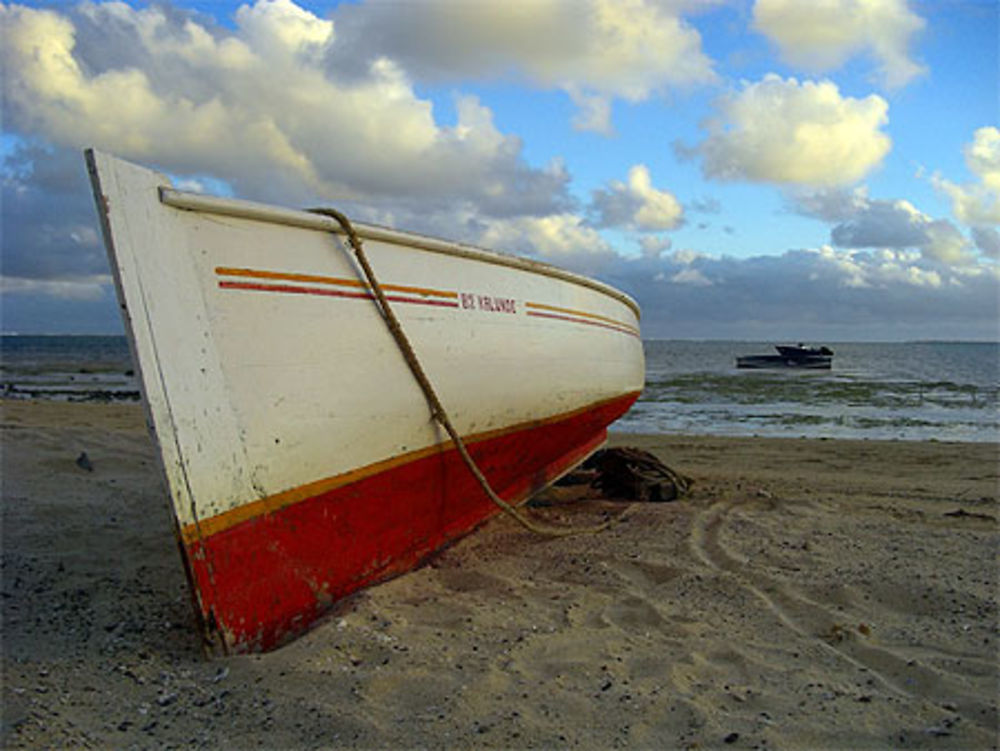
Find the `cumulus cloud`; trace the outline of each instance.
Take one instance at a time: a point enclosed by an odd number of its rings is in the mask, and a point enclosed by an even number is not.
[[[851,190],[831,190],[799,195],[794,199],[794,209],[800,213],[832,223],[831,243],[840,248],[914,249],[926,259],[953,266],[966,266],[976,262],[971,243],[949,220],[932,218],[905,200],[872,199],[864,186]]]
[[[756,0],[753,12],[754,27],[776,44],[783,58],[792,65],[799,66],[811,72],[824,72],[838,68],[855,55],[868,54],[877,62],[879,78],[890,88],[902,87],[926,70],[911,58],[909,50],[913,37],[925,27],[926,22],[908,7],[905,0]]]
[[[684,268],[671,276],[670,281],[676,284],[699,286],[711,286],[713,283],[700,270],[692,268]]]
[[[671,247],[672,243],[671,239],[667,236],[653,235],[644,235],[639,238],[640,251],[643,257],[648,258],[658,258]]]
[[[427,199],[473,201],[485,214],[550,213],[567,207],[566,173],[557,166],[535,169],[523,160],[521,141],[496,129],[491,112],[473,97],[460,97],[456,103],[457,123],[447,128],[436,123],[431,103],[419,97],[401,66],[384,56],[371,60],[363,72],[347,81],[329,75],[325,57],[339,44],[333,21],[320,19],[289,0],[260,0],[238,8],[234,30],[220,29],[162,5],[136,9],[122,3],[87,3],[59,12],[14,5],[0,6],[3,31],[2,60],[6,126],[46,137],[63,146],[94,145],[140,161],[155,163],[177,173],[209,173],[228,181],[243,195],[288,202],[380,196],[404,198],[418,193]]]
[[[565,213],[539,217],[519,217],[492,221],[483,227],[477,238],[478,244],[506,252],[535,257],[585,273],[598,274],[605,271],[620,258],[615,250],[594,228],[588,226],[578,214]]]
[[[656,232],[677,228],[683,221],[683,207],[672,193],[654,188],[649,170],[644,164],[637,164],[630,168],[627,183],[613,180],[606,189],[599,189],[593,192],[591,210],[595,217],[595,223],[601,227],[619,227],[648,232]]]
[[[886,101],[875,94],[861,99],[842,96],[835,84],[829,81],[811,82],[769,74],[760,82],[745,84],[740,92],[724,97],[715,104],[719,115],[707,122],[708,138],[692,149],[679,146],[679,152],[702,157],[704,173],[709,177],[726,180],[743,180],[791,185],[834,186],[855,183],[878,166],[891,148],[891,138],[881,130],[888,121]]]
[[[954,215],[966,225],[983,227],[1000,224],[1000,128],[989,126],[977,129],[974,134],[973,141],[964,147],[966,165],[975,178],[974,182],[966,184],[956,184],[935,174],[933,184],[952,199]]]
[[[831,240],[836,246],[857,248],[866,247],[908,247],[924,245],[928,242],[927,232],[928,218],[906,200],[873,200],[855,194],[855,209],[831,230]]]
[[[429,0],[419,3],[400,3],[393,0],[371,0],[360,5],[342,5],[334,13],[338,42],[329,49],[330,66],[349,73],[363,71],[380,55],[392,60],[423,80],[454,81],[471,75],[480,78],[517,78],[539,88],[565,90],[581,110],[573,122],[579,128],[604,132],[610,131],[610,104],[615,97],[636,103],[672,87],[715,81],[711,60],[702,52],[700,35],[679,16],[683,3],[664,3],[653,0],[529,0],[517,3],[459,2],[452,0]]]
[[[970,170],[979,177],[985,186],[995,191],[1000,191],[1000,129],[990,126],[977,129],[972,143],[966,146],[965,151],[966,160]]]

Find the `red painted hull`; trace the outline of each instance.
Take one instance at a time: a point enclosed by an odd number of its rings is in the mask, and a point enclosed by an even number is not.
[[[446,445],[435,451],[286,505],[279,505],[228,526],[217,523],[215,533],[183,534],[188,567],[208,640],[228,653],[269,650],[302,632],[337,600],[365,586],[409,570],[448,542],[465,534],[497,512],[453,447]],[[626,411],[638,396],[630,394],[572,414],[468,441],[470,452],[497,492],[511,503],[523,500],[586,457],[606,439],[606,426]]]

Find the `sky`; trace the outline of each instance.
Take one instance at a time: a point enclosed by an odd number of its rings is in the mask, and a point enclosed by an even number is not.
[[[121,333],[122,327],[81,150],[91,146],[164,171],[182,188],[294,206],[333,205],[355,218],[535,258],[610,282],[639,301],[645,338],[799,341],[997,340],[1000,336],[1000,97],[998,0],[263,0],[0,2],[2,307],[4,333]]]

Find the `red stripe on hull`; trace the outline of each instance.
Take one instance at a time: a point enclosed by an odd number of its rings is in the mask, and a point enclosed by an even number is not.
[[[219,636],[226,652],[245,652],[271,649],[303,631],[337,600],[365,586],[409,570],[445,544],[466,533],[497,512],[453,447],[423,458],[246,521],[185,547],[203,622],[219,633],[208,635],[214,643]],[[637,397],[632,394],[574,416],[475,443],[468,448],[501,497],[519,502],[586,457],[606,439],[606,426],[626,411]]]

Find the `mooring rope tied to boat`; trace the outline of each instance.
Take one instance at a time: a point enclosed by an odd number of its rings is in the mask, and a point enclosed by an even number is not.
[[[603,532],[624,517],[628,509],[617,517],[596,526],[575,528],[544,525],[534,522],[497,494],[466,448],[464,441],[458,433],[423,368],[391,305],[386,297],[363,248],[362,242],[348,217],[338,210],[331,208],[313,208],[309,212],[330,217],[337,221],[345,233],[356,258],[373,293],[376,304],[403,356],[429,404],[432,419],[442,426],[451,439],[465,464],[493,503],[527,529],[539,535],[554,537],[563,537]]]

